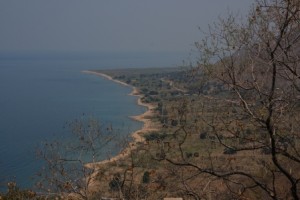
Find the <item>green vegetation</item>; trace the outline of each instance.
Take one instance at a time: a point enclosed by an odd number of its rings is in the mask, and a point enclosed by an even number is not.
[[[150,174],[147,170],[146,173],[145,171],[143,177],[142,182],[148,184],[150,181]]]
[[[154,115],[149,117],[160,129],[143,134],[144,140],[136,143],[124,142],[128,147],[121,158],[107,163],[93,166],[94,172],[84,176],[94,187],[87,185],[76,185],[81,186],[79,190],[60,191],[71,193],[82,199],[90,199],[110,196],[119,199],[161,199],[167,196],[177,196],[186,199],[300,199],[300,115],[299,99],[300,95],[299,57],[300,37],[298,31],[300,27],[300,2],[291,0],[268,0],[256,2],[256,8],[250,11],[248,20],[243,24],[232,16],[212,26],[206,38],[201,42],[195,44],[200,53],[198,65],[192,68],[163,68],[108,70],[96,70],[137,88],[142,97],[141,101],[155,106]],[[97,137],[87,145],[93,148],[93,142],[101,137]],[[62,175],[67,172],[60,170]]]

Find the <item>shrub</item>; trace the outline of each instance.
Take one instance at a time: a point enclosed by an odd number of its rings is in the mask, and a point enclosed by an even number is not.
[[[172,118],[171,125],[173,126],[177,126],[178,125],[178,121],[177,120],[173,120]]]
[[[144,173],[142,180],[143,183],[148,184],[150,181],[150,173],[147,171],[145,172]]]
[[[223,154],[230,154],[228,155],[236,154],[237,153],[235,149],[226,147],[223,152]]]
[[[151,91],[147,94],[152,95],[158,95],[158,92],[156,91]]]
[[[167,135],[168,134],[164,133],[152,132],[152,133],[145,135],[144,136],[146,140],[146,141],[161,140],[165,139]]]
[[[201,133],[200,133],[199,137],[200,135],[200,139],[206,139],[207,137],[207,132],[203,132]]]
[[[186,157],[189,158],[193,157],[193,153],[189,152],[185,152]]]
[[[113,179],[109,182],[109,186],[111,190],[116,191],[120,189],[122,183],[121,179],[121,175],[118,173],[114,175]]]
[[[271,154],[271,148],[267,147],[263,147],[261,151],[261,153],[267,155]]]

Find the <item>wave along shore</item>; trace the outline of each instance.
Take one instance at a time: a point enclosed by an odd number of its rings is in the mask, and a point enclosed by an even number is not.
[[[132,92],[128,95],[138,96],[137,104],[141,106],[147,107],[147,111],[144,113],[140,115],[136,116],[129,116],[133,119],[144,123],[143,127],[139,130],[136,131],[131,134],[133,141],[129,143],[128,147],[124,149],[121,153],[109,159],[104,160],[96,163],[91,163],[86,166],[89,167],[96,167],[96,166],[118,161],[125,158],[129,155],[131,151],[137,147],[137,143],[146,141],[142,135],[149,132],[158,130],[159,129],[156,124],[154,124],[151,120],[151,118],[154,114],[154,110],[156,107],[156,105],[142,102],[141,99],[144,95],[140,94],[137,88],[126,83],[112,78],[112,77],[106,74],[98,72],[92,71],[81,71],[84,73],[91,74],[103,77],[107,79],[115,82],[122,85],[128,86],[133,88]]]

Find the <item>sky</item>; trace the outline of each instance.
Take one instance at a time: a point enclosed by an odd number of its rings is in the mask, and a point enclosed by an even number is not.
[[[245,14],[249,9],[254,0],[0,0],[0,52],[35,52],[39,51],[84,52],[134,52],[138,51],[149,52],[179,52],[188,51],[193,48],[193,42],[201,40],[201,33],[198,28],[199,27],[204,30],[219,17],[225,17],[229,10],[235,13]]]

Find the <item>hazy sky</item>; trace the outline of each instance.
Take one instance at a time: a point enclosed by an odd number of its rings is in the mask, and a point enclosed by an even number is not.
[[[143,51],[189,51],[192,47],[193,43],[202,37],[197,27],[205,28],[210,23],[216,20],[218,16],[225,16],[228,10],[242,13],[246,13],[253,1],[251,0],[0,0],[0,51],[73,51],[77,52],[104,51],[114,52]]]

